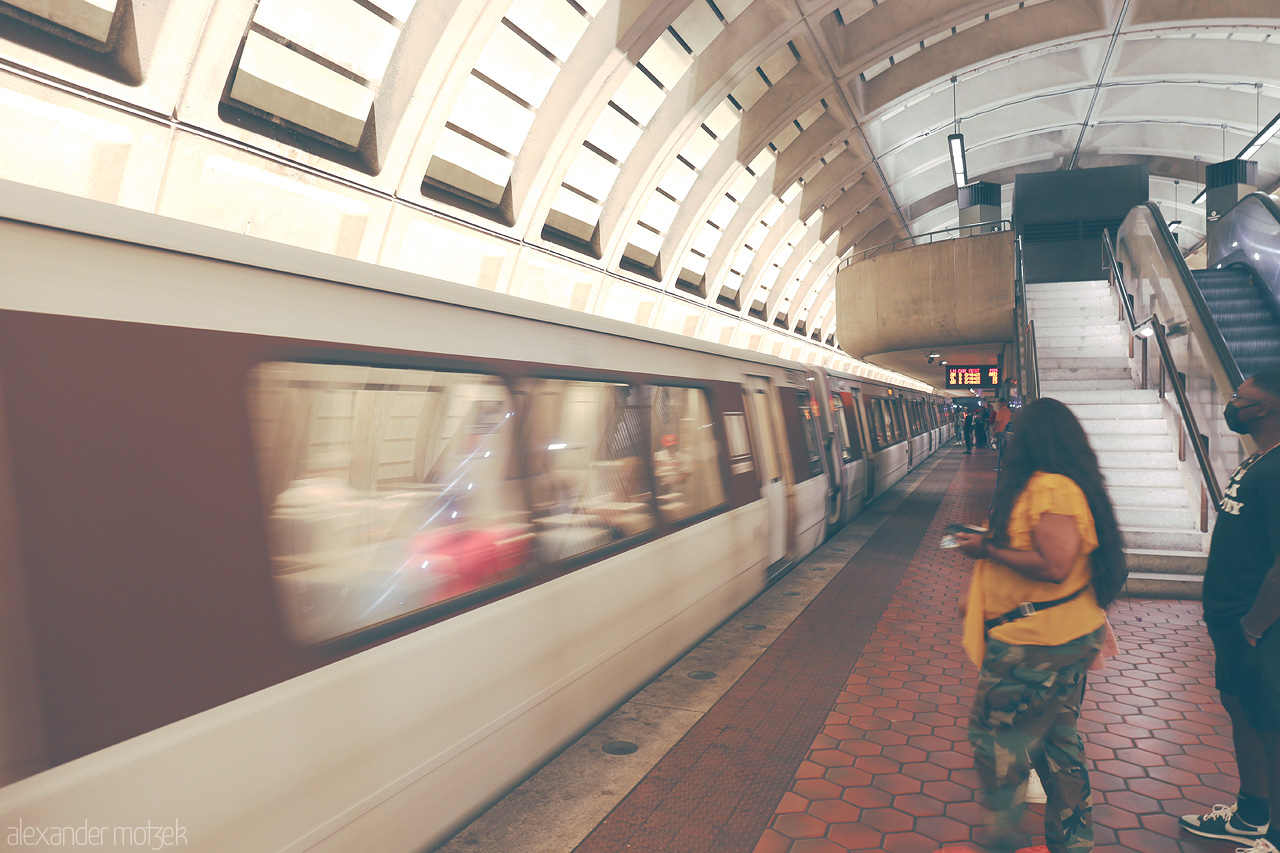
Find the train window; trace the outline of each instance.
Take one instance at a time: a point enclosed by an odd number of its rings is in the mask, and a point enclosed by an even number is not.
[[[853,461],[855,457],[842,401],[837,394],[832,394],[831,399],[833,411],[833,420],[840,437],[842,456],[843,461],[847,463]]]
[[[895,441],[905,440],[908,436],[905,424],[905,419],[902,400],[898,399],[885,402],[889,411],[895,437]]]
[[[859,423],[860,419],[858,411],[859,407],[852,393],[848,392],[842,392],[841,397],[844,404],[847,432],[851,440],[851,453],[854,459],[862,458],[862,441]]]
[[[755,467],[749,440],[749,435],[745,412],[724,412],[724,422],[727,439],[731,474],[738,475],[752,471]]]
[[[648,389],[652,395],[650,411],[651,441],[658,509],[664,520],[670,522],[719,506],[725,499],[717,446],[709,407],[705,393],[698,389],[656,386]],[[745,446],[745,427],[742,440]],[[745,420],[739,415],[738,422]]]
[[[871,439],[875,450],[880,450],[892,443],[892,437],[887,419],[884,400],[877,398],[870,398]]]
[[[810,397],[807,392],[801,391],[797,393],[801,417],[801,431],[804,437],[805,449],[807,455],[808,477],[800,477],[797,470],[797,481],[819,475],[823,473],[823,467],[821,453],[822,444],[819,438],[817,418],[810,403]]]
[[[264,504],[268,512],[268,541],[280,602],[293,635],[302,642],[315,643],[342,636],[527,573],[534,539],[521,494],[512,476],[512,404],[505,384],[491,376],[365,366],[277,362],[260,365],[251,372],[248,391]]]
[[[617,383],[573,380],[531,379],[519,386],[529,409],[523,447],[527,459],[533,522],[537,529],[538,552],[546,560],[559,562],[653,528],[657,522],[652,509],[653,490],[646,460],[648,389]]]

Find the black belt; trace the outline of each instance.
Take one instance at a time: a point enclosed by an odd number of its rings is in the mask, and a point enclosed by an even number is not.
[[[986,620],[984,624],[987,630],[1031,615],[1038,612],[1063,604],[1081,595],[1088,586],[1087,584],[1068,595],[1054,600],[1039,602],[1022,602],[1015,608],[999,616]]]

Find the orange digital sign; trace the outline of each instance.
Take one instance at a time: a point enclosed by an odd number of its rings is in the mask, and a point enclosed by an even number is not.
[[[994,388],[1000,385],[999,366],[948,366],[945,388]]]

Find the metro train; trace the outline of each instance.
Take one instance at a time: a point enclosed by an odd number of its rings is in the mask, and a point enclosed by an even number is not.
[[[104,849],[137,849],[138,832],[202,851],[418,851],[440,843],[654,677],[953,436],[948,401],[918,391],[10,183],[0,195],[0,767],[0,832],[23,843],[98,831]]]

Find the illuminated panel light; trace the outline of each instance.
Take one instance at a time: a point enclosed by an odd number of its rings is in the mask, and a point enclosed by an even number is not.
[[[324,67],[254,32],[249,32],[230,95],[235,100],[315,131],[354,148],[358,145],[371,110],[374,93],[358,83]]]
[[[967,167],[964,143],[964,138],[962,134],[950,134],[948,138],[948,147],[955,184],[957,190],[968,184]]]
[[[1280,114],[1277,114],[1266,127],[1261,130],[1249,144],[1245,147],[1236,159],[1249,160],[1280,130]]]
[[[116,10],[118,0],[5,0],[17,8],[105,44]]]

